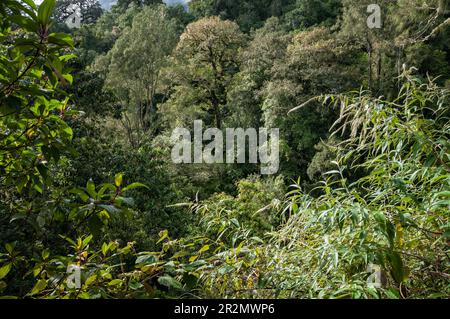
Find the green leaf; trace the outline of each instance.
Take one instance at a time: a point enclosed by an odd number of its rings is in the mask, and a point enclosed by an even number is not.
[[[127,197],[120,197],[116,198],[116,201],[120,203],[120,205],[124,203],[125,204],[129,206],[134,206],[135,203],[133,198]]]
[[[28,5],[33,9],[36,10],[36,8],[37,10],[36,5],[33,0],[21,0]]]
[[[113,184],[107,183],[109,184],[103,184],[98,192],[99,199],[100,198],[102,198],[106,191],[107,190],[109,190],[115,192],[116,190],[115,186]]]
[[[68,54],[66,55],[59,56],[59,60],[62,62],[66,62],[70,60],[74,59],[78,56],[74,54]]]
[[[50,251],[49,250],[46,250],[42,251],[42,255],[41,253],[43,260],[44,260],[48,259],[50,255]]]
[[[62,125],[61,123],[61,128],[63,132],[67,134],[67,136],[72,137],[73,135],[73,131],[71,127],[64,123]]]
[[[136,188],[140,188],[142,187],[148,189],[150,188],[144,184],[136,182],[137,183],[133,183],[122,189],[124,190],[121,191],[125,192]]]
[[[398,291],[392,288],[391,288],[387,290],[385,290],[385,292],[386,296],[390,299],[399,299],[400,297],[400,295]]]
[[[122,285],[122,280],[120,279],[115,279],[111,281],[107,284],[110,286],[117,286]]]
[[[182,284],[171,276],[165,275],[167,276],[165,276],[158,278],[158,283],[169,288],[180,289],[182,288]]]
[[[92,275],[88,278],[86,279],[85,286],[88,286],[92,284],[97,279],[97,275],[94,274]]]
[[[73,246],[75,247],[76,245],[76,243],[71,239],[63,235],[59,235],[60,237],[64,239],[68,242]]]
[[[210,248],[210,246],[208,245],[206,245],[202,247],[198,252],[200,254],[209,250]]]
[[[231,219],[230,222],[234,225],[239,228],[240,226],[240,225],[239,221],[235,218]]]
[[[233,267],[229,265],[226,265],[218,269],[219,274],[224,275],[233,271],[234,269]]]
[[[73,189],[69,192],[75,194],[79,196],[83,202],[88,202],[89,198],[89,197],[83,190],[79,189]]]
[[[93,237],[94,236],[90,235],[88,236],[84,239],[83,240],[83,245],[86,246],[88,245],[93,238]]]
[[[108,213],[112,214],[116,214],[120,212],[120,209],[117,208],[113,205],[98,205],[98,207],[102,208],[108,212]]]
[[[106,255],[109,250],[110,246],[109,244],[103,243],[101,249],[103,255],[106,256]]]
[[[11,254],[13,252],[14,248],[15,245],[11,243],[7,243],[6,245],[5,243],[5,247],[9,254]]]
[[[73,76],[70,74],[64,74],[63,76],[71,85],[73,82]]]
[[[130,280],[128,284],[129,288],[133,290],[137,290],[143,287],[143,285],[139,282],[135,280]]]
[[[35,181],[34,185],[33,183],[33,188],[41,194],[43,193],[43,183],[39,180],[37,181]]]
[[[23,176],[19,177],[16,183],[16,186],[19,193],[21,193],[24,187],[25,187],[28,182],[28,176]]]
[[[157,262],[158,262],[158,260],[156,256],[152,255],[142,255],[144,256],[139,256],[136,260],[135,264],[153,264]]]
[[[35,32],[38,30],[38,26],[33,20],[28,18],[24,16],[15,16],[11,17],[11,19],[12,21],[27,31],[34,32]],[[35,42],[29,42],[31,44]]]
[[[391,268],[391,274],[397,283],[401,283],[407,280],[409,275],[408,271],[404,265],[402,258],[399,253],[395,252],[388,252],[387,257],[388,261]]]
[[[44,0],[44,2],[39,6],[38,11],[38,20],[41,24],[45,25],[49,25],[50,19],[56,3],[56,0]]]
[[[168,230],[164,230],[159,233],[160,238],[157,243],[158,244],[165,240],[167,237],[168,239],[169,232],[168,234]]]
[[[43,180],[47,180],[48,178],[48,169],[49,171],[48,167],[45,166],[41,164],[38,164],[36,167],[39,173],[43,179]]]
[[[95,191],[95,185],[92,180],[90,180],[87,182],[86,189],[87,193],[92,197],[90,198],[94,198],[95,200],[97,193]]]
[[[60,46],[67,47],[67,46],[72,48],[74,47],[74,43],[73,38],[69,35],[65,33],[53,33],[49,35],[48,38],[49,43],[51,43],[56,44]],[[60,60],[61,62],[65,62],[64,60]]]
[[[33,288],[30,293],[30,295],[34,295],[39,293],[46,288],[47,284],[47,282],[49,281],[42,279],[38,281]]]
[[[38,274],[40,274],[42,270],[42,266],[36,265],[33,270],[33,276],[36,277],[40,275]]]
[[[118,186],[118,188],[122,185],[123,177],[123,173],[118,173],[117,175],[116,173],[115,180],[115,184],[117,188]]]
[[[260,244],[262,244],[265,242],[260,238],[255,236],[255,237],[250,238],[250,240],[252,240]]]
[[[10,263],[8,263],[4,265],[0,268],[0,280],[2,279],[10,272],[12,264]]]

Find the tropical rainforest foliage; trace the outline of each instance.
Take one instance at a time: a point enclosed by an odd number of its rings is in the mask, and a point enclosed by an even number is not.
[[[450,2],[446,0],[241,0],[191,0],[188,8],[166,5],[157,0],[121,0],[107,12],[94,0],[45,0],[38,6],[31,0],[2,0],[0,4],[0,295],[4,297],[37,298],[446,298],[450,297]],[[258,164],[173,164],[171,133],[176,127],[192,127],[194,120],[202,120],[208,128],[280,128],[280,171],[275,176],[260,176]],[[368,28],[368,6],[376,2],[381,8],[382,28]],[[81,27],[72,29],[64,23],[74,12],[73,3],[81,7]],[[376,274],[380,282],[370,284]]]

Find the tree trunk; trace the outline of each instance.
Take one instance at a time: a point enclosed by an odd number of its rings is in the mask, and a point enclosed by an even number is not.
[[[378,53],[377,68],[377,72],[378,90],[381,91],[382,87],[382,53],[379,49]]]
[[[369,90],[372,90],[372,47],[371,49],[370,44],[368,44],[368,84]]]

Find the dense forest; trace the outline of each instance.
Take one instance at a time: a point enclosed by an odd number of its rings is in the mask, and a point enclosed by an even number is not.
[[[351,298],[380,299],[449,298],[450,287],[450,0],[192,0],[187,3],[167,4],[159,0],[119,0],[109,10],[95,0],[4,0],[0,1],[0,295],[4,298],[299,298]],[[179,127],[191,130],[199,119],[206,128],[279,128],[279,168],[277,174],[261,175],[261,163],[177,164],[170,158],[174,146],[173,131]]]

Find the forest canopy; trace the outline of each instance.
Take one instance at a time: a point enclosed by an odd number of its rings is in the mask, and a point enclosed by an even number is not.
[[[2,0],[0,4],[0,296],[12,298],[55,298],[88,299],[111,298],[347,298],[382,299],[446,298],[450,297],[450,0],[240,0],[192,0],[185,4],[170,4],[157,0],[120,0],[108,9],[97,0],[45,0],[38,4],[31,0]],[[182,127],[192,131],[195,121],[201,121],[207,130],[279,129],[279,171],[270,175],[261,174],[261,163],[177,164],[172,160],[173,130]],[[273,137],[258,148],[274,146]]]

